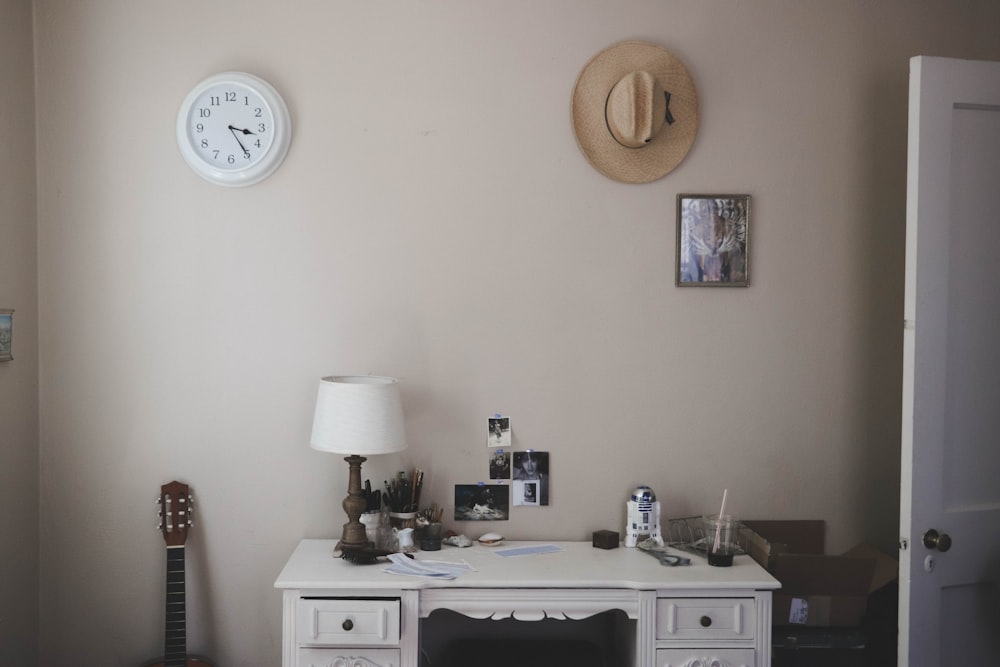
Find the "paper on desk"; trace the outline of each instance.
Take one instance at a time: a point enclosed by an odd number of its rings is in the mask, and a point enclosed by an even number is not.
[[[418,561],[407,557],[401,553],[397,553],[387,556],[392,563],[383,570],[388,573],[446,579],[455,579],[461,574],[474,569],[467,563],[460,563],[428,560]]]
[[[501,549],[497,549],[495,553],[500,556],[506,557],[539,554],[549,553],[562,551],[562,548],[555,545],[548,544],[544,545],[536,545],[520,547],[513,547]]]

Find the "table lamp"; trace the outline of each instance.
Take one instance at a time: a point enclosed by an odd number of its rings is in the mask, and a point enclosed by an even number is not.
[[[349,455],[344,458],[349,466],[348,496],[342,501],[349,520],[344,525],[338,546],[339,550],[358,550],[368,548],[365,526],[359,520],[366,508],[366,501],[362,492],[361,465],[368,456],[399,452],[406,448],[402,403],[397,379],[377,376],[331,376],[322,378],[319,385],[310,444],[316,450]]]

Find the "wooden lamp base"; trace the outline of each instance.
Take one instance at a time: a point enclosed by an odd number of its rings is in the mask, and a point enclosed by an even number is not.
[[[369,547],[365,526],[360,521],[360,517],[368,506],[362,491],[361,472],[361,464],[368,459],[358,455],[352,455],[344,458],[349,465],[349,478],[348,495],[344,500],[342,506],[348,516],[348,522],[343,525],[342,534],[337,547],[340,550],[361,550]]]

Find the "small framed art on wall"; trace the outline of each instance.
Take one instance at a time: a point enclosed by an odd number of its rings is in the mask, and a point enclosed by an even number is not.
[[[676,286],[748,287],[749,283],[749,240],[751,199],[750,195],[710,195],[682,194],[677,196],[677,227]]]

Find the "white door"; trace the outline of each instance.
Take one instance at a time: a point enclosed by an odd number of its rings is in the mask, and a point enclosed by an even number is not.
[[[911,60],[910,76],[902,447],[901,514],[900,600],[899,666],[1000,665],[1000,63],[917,57]]]

